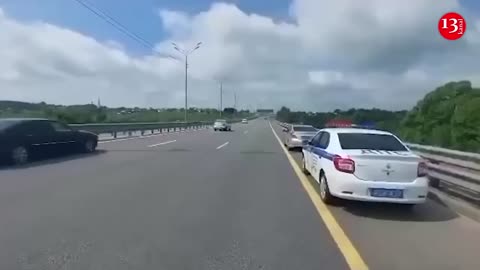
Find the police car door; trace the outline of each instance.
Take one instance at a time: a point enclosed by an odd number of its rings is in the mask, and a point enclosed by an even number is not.
[[[321,132],[320,132],[310,139],[310,140],[303,148],[305,161],[305,165],[308,171],[311,173],[312,163],[312,158],[314,147],[319,141],[319,137],[321,134]]]
[[[323,137],[325,132],[324,131],[320,131],[314,138],[312,141],[310,159],[310,172],[313,177],[318,181],[319,181],[319,177],[318,177],[320,170],[319,165],[320,167],[321,153],[320,142],[322,137]]]
[[[315,177],[317,177],[317,181],[321,182],[320,181],[320,171],[322,168],[324,172],[325,170],[325,163],[330,162],[332,162],[327,158],[331,155],[327,152],[327,148],[330,143],[330,133],[324,131],[320,140],[318,143],[319,158],[318,165],[318,171],[315,172]]]

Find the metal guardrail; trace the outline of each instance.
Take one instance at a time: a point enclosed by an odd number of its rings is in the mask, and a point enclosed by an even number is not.
[[[406,144],[410,149],[428,161],[429,175],[431,185],[451,194],[480,205],[480,154],[459,151],[437,147],[414,144]]]
[[[113,138],[117,138],[118,134],[121,133],[125,134],[128,136],[133,136],[133,133],[140,133],[140,135],[144,135],[145,132],[155,133],[182,130],[197,129],[206,127],[212,125],[214,121],[203,121],[199,122],[154,122],[132,123],[103,123],[81,124],[70,124],[71,127],[78,130],[83,130],[87,131],[92,132],[99,135],[102,134],[111,134]],[[232,123],[241,122],[241,119],[234,119],[232,120],[226,120]],[[256,118],[254,117],[249,117],[249,120]]]
[[[480,206],[480,154],[460,151],[430,146],[407,143],[407,146],[414,152],[428,161],[430,185],[450,194],[474,203]],[[280,126],[287,127],[291,124],[278,122]]]
[[[98,134],[111,134],[113,138],[117,138],[117,133],[126,133],[131,136],[133,132],[140,132],[142,136],[146,131],[150,131],[151,133],[167,131],[166,132],[174,131],[180,129],[195,129],[207,126],[212,124],[213,122],[148,122],[146,123],[114,123],[96,124],[74,124],[70,125],[73,129],[84,130],[89,131]]]

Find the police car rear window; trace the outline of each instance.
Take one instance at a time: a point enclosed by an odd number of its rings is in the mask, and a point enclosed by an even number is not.
[[[388,151],[408,151],[401,143],[398,139],[391,135],[385,134],[379,134],[357,133],[339,133],[338,135],[340,144],[342,148],[346,150],[353,149],[383,150]]]

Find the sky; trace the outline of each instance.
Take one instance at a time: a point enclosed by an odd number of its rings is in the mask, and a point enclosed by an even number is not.
[[[202,42],[201,47],[189,56],[188,96],[189,106],[219,108],[219,82],[223,82],[224,106],[232,106],[236,95],[238,108],[252,109],[289,107],[294,110],[319,111],[354,108],[410,109],[428,92],[451,80],[468,80],[480,87],[480,0],[407,0],[282,0],[268,1],[246,0],[143,0],[129,1],[107,0],[82,0],[107,13],[154,47],[144,46],[113,27],[74,0],[0,0],[0,99],[61,104],[86,104],[99,99],[107,106],[184,107],[184,64],[166,56],[182,57],[171,45],[172,41],[185,49],[191,48],[198,42]],[[451,11],[459,12],[465,17],[467,28],[465,35],[457,41],[444,40],[438,33],[437,26],[440,16]]]

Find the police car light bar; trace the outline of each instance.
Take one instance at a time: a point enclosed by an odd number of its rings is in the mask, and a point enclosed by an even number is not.
[[[352,128],[365,129],[373,129],[377,130],[378,128],[374,126],[364,125],[358,125],[354,124],[350,127]]]
[[[348,120],[339,119],[335,119],[330,121],[325,124],[326,127],[333,127],[331,128],[338,127],[351,127],[353,125],[352,121]]]
[[[330,128],[353,128],[372,129],[376,129],[375,125],[373,124],[367,123],[369,124],[354,124],[350,122],[346,121],[331,121],[325,125],[325,127]]]

